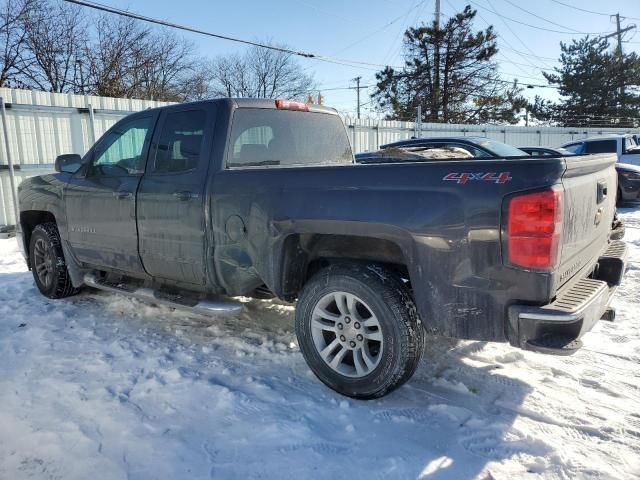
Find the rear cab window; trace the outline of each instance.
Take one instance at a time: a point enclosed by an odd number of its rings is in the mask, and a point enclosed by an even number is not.
[[[226,163],[227,168],[258,167],[286,167],[322,165],[352,164],[353,160],[352,150],[343,123],[339,116],[327,113],[255,108],[239,108],[234,111]]]
[[[604,153],[616,153],[617,149],[617,140],[598,140],[596,141],[586,142],[585,153],[589,154]]]

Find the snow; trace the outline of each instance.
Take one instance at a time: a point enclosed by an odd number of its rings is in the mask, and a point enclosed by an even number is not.
[[[298,349],[293,328],[293,307],[279,302],[244,299],[247,312],[236,318],[210,319],[147,304],[118,295],[89,291],[65,300],[51,301],[39,295],[13,239],[0,240],[0,479],[168,479],[433,478],[438,479],[587,478],[610,479],[637,478],[640,474],[640,336],[638,325],[640,270],[640,212],[626,208],[621,215],[626,222],[632,264],[614,303],[619,312],[616,323],[600,322],[585,339],[585,348],[572,357],[552,357],[518,350],[503,344],[429,338],[422,365],[410,383],[383,399],[366,402],[345,399],[323,386],[308,370]]]

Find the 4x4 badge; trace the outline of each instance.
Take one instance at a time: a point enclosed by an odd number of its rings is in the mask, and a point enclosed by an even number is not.
[[[468,181],[478,180],[483,181],[490,181],[499,184],[503,184],[511,180],[510,172],[504,172],[498,173],[492,172],[486,173],[482,172],[474,173],[461,173],[453,172],[448,174],[442,179],[445,181],[454,181],[459,184],[464,184]]]

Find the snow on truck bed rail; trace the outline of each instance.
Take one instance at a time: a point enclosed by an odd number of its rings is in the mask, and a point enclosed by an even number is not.
[[[421,368],[409,383],[384,399],[366,402],[349,400],[324,387],[307,369],[295,341],[292,306],[273,301],[246,300],[246,313],[236,319],[209,319],[143,303],[120,295],[88,291],[66,300],[50,301],[38,293],[13,240],[0,240],[0,479],[158,479],[443,478],[449,479],[576,478],[620,479],[640,477],[640,212],[623,209],[632,264],[614,302],[619,316],[615,324],[600,322],[585,339],[585,348],[572,357],[552,357],[520,351],[503,344],[429,338]]]

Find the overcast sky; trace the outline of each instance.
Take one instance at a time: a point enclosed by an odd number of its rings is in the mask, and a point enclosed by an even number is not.
[[[338,58],[376,64],[402,65],[401,47],[402,35],[406,27],[433,20],[435,0],[241,0],[232,2],[211,0],[184,0],[177,2],[159,2],[155,0],[101,0],[108,5],[230,36],[284,43],[295,49]],[[476,26],[481,29],[492,23],[498,34],[500,72],[505,79],[519,78],[521,83],[546,84],[540,69],[552,69],[560,52],[559,42],[582,37],[580,33],[566,34],[532,28],[512,20],[552,30],[587,32],[614,32],[616,20],[601,14],[582,12],[550,0],[523,1],[519,0],[441,0],[441,9],[445,18],[469,4],[478,11]],[[347,113],[355,111],[356,90],[328,90],[355,85],[353,77],[362,76],[362,85],[374,85],[375,67],[353,67],[300,58],[301,67],[314,75],[325,98],[325,103]],[[622,28],[634,24],[640,25],[640,0],[561,0],[561,2],[603,14],[622,14]],[[237,43],[183,33],[196,44],[200,54],[210,56],[239,51],[245,48]],[[624,51],[640,51],[640,34],[636,29],[625,34]],[[535,94],[557,99],[556,90],[545,88],[525,89],[525,94],[532,99]],[[370,88],[362,92],[362,104],[369,101]],[[364,105],[362,114],[368,114],[369,105]],[[519,9],[515,5],[527,10],[532,14]],[[496,13],[512,19],[501,18]]]

